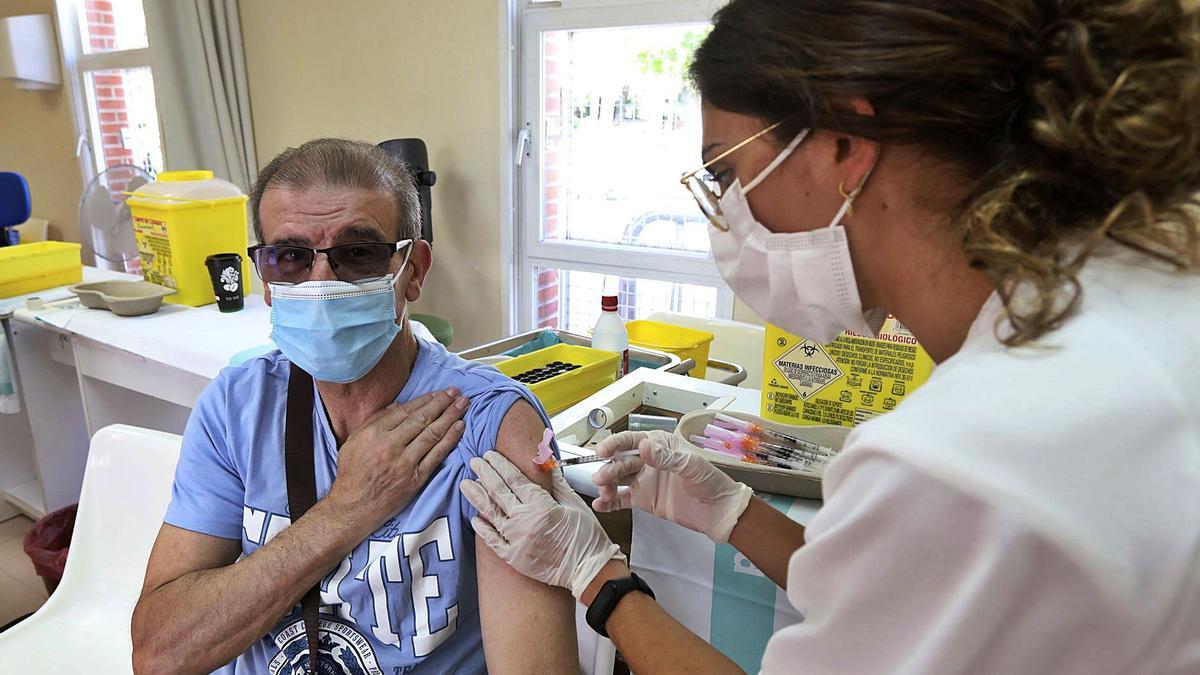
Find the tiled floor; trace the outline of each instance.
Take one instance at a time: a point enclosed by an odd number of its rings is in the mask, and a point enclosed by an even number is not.
[[[4,626],[18,617],[31,613],[40,607],[47,597],[42,580],[36,575],[31,562],[22,549],[22,538],[32,525],[33,521],[21,516],[0,523],[0,626]]]

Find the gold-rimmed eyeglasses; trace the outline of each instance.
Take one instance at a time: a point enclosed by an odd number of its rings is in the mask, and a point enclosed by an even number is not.
[[[680,181],[689,191],[695,199],[702,212],[714,227],[724,232],[729,229],[719,204],[722,188],[719,182],[707,171],[710,166],[779,127],[782,123],[775,123],[747,138],[707,162],[697,169],[683,175]]]

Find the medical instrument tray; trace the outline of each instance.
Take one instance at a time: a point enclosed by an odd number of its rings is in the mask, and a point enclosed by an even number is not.
[[[692,420],[703,421],[703,416],[719,412],[735,417],[754,421],[764,427],[779,430],[831,448],[835,454],[840,451],[849,428],[823,426],[799,427],[761,421],[753,415],[740,411],[757,408],[759,391],[655,370],[643,369],[631,373],[624,378],[552,417],[553,427],[564,457],[592,454],[601,435],[589,425],[589,413],[601,407],[612,414],[604,428],[605,433],[618,432],[625,428],[624,422],[631,413],[644,412],[682,417],[678,429],[693,429]],[[731,459],[728,463],[716,461],[718,467],[756,490],[782,495],[810,499],[821,499],[821,477],[796,471],[746,465]],[[576,490],[595,497],[595,488],[587,477],[598,465],[588,464],[570,468],[566,476]]]
[[[557,344],[493,365],[501,372],[527,385],[550,415],[554,414],[575,404],[616,381],[617,353],[575,345]]]
[[[81,245],[77,243],[47,241],[0,248],[0,298],[17,296],[82,281]]]
[[[840,452],[850,429],[846,427],[831,425],[797,426],[776,423],[751,414],[733,411],[697,410],[683,416],[674,433],[682,447],[700,455],[732,477],[758,490],[776,494],[815,499],[822,498],[821,480],[828,461],[800,470],[768,466],[740,461],[732,457],[698,446],[688,440],[693,436],[704,435],[705,428],[712,423],[718,412],[729,416],[748,421],[765,428],[781,432],[832,449],[832,459]]]
[[[532,342],[548,330],[548,329],[537,329],[459,352],[458,356],[467,360],[478,360],[490,357],[498,357],[509,351]],[[652,364],[655,369],[670,369],[680,365],[680,359],[675,355],[648,349],[632,346],[629,347],[631,361],[639,361]],[[563,344],[591,347],[590,337],[574,334],[566,331],[549,329],[552,334]]]
[[[534,341],[545,332],[550,331],[561,343],[583,346],[591,346],[591,341],[589,337],[561,330],[551,329],[537,329],[458,352],[458,356],[466,360],[483,361],[494,364],[502,359],[505,353]],[[682,360],[677,355],[630,344],[629,349],[630,361],[650,364],[655,370],[683,375],[694,369],[695,363],[692,359]],[[707,364],[711,381],[731,385],[738,385],[747,378],[747,371],[740,365],[709,358]],[[710,371],[718,371],[716,375]]]
[[[673,354],[683,361],[690,359],[696,364],[689,374],[693,377],[704,379],[707,371],[710,346],[714,338],[713,333],[667,323],[647,320],[634,320],[626,324],[630,344]]]

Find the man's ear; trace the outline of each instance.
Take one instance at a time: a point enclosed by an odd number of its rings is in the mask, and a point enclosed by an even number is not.
[[[417,240],[412,244],[413,249],[409,259],[409,264],[413,271],[404,282],[405,286],[403,290],[405,299],[409,302],[414,302],[419,299],[424,281],[432,265],[433,260],[432,249],[429,243],[423,240]]]

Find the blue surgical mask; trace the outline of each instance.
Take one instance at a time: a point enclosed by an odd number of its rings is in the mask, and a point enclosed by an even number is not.
[[[287,358],[318,380],[337,383],[349,383],[362,378],[378,363],[400,330],[396,313],[394,287],[398,275],[389,275],[383,278],[357,283],[338,281],[309,281],[297,284],[269,284],[272,299],[271,320],[273,327],[271,338]]]

